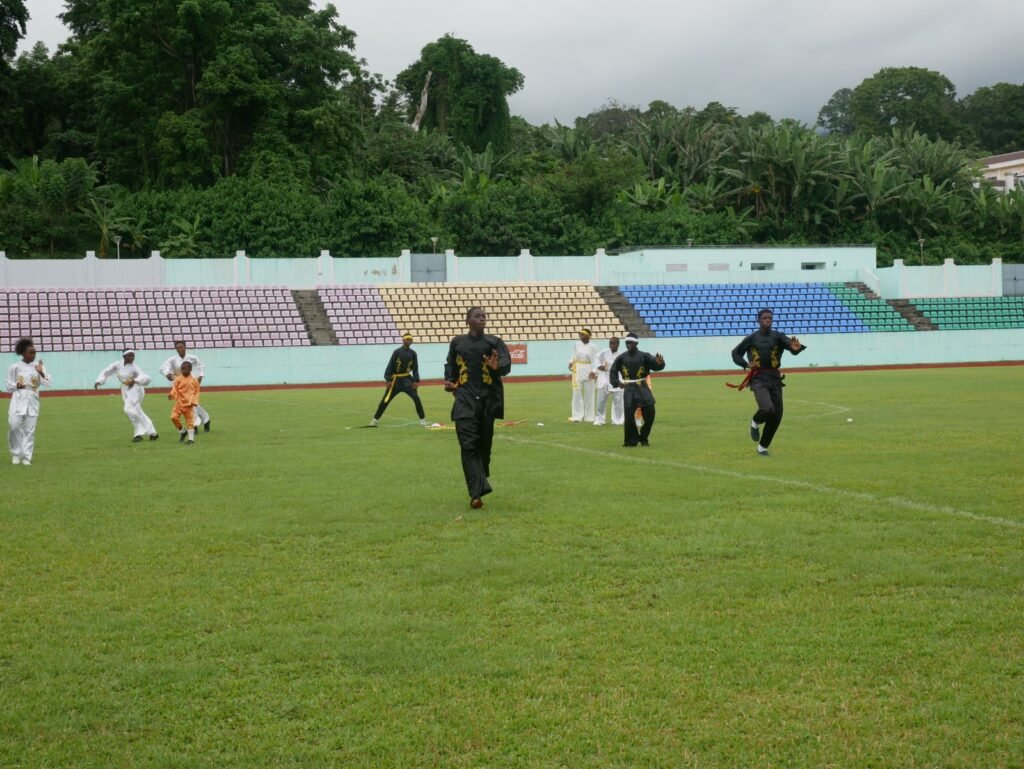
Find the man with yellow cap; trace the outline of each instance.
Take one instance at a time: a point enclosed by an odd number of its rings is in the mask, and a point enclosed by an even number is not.
[[[589,328],[581,328],[579,332],[579,341],[575,342],[573,354],[569,363],[569,369],[572,373],[572,382],[573,394],[572,399],[571,422],[586,422],[593,423],[595,419],[595,399],[596,395],[598,351],[597,346],[591,343],[591,334]]]
[[[407,332],[402,338],[403,345],[392,353],[385,371],[384,378],[387,383],[385,393],[370,423],[370,427],[376,427],[394,396],[403,392],[412,399],[422,426],[426,426],[425,413],[422,403],[417,391],[420,379],[417,354],[411,347],[414,337]]]

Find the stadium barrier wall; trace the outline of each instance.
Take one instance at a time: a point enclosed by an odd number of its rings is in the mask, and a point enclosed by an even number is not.
[[[514,257],[457,256],[451,250],[445,253],[447,282],[478,283],[531,281],[592,283],[598,285],[677,284],[726,284],[795,282],[862,282],[886,299],[925,297],[1000,296],[1003,291],[1003,267],[1000,259],[989,265],[958,266],[948,259],[942,266],[911,266],[898,259],[892,268],[877,269],[874,247],[792,248],[696,248],[658,249],[611,255],[600,249],[593,256],[534,256],[527,250]],[[306,289],[321,285],[411,283],[413,254],[404,250],[399,257],[335,257],[324,250],[318,257],[250,258],[240,251],[232,258],[164,259],[157,252],[145,259],[97,259],[92,251],[83,259],[56,259],[10,260],[0,251],[0,288],[92,288],[146,286],[256,286],[277,285]],[[753,270],[753,265],[771,265],[771,269]],[[811,263],[822,269],[802,269]]]
[[[809,348],[798,357],[785,357],[784,366],[792,367],[870,366],[1010,361],[1024,360],[1024,329],[847,334],[825,334],[801,337]],[[208,368],[206,386],[226,386],[381,382],[393,345],[366,345],[358,346],[193,350]],[[652,353],[661,352],[666,358],[669,372],[732,369],[730,353],[740,337],[650,338],[641,341],[641,349]],[[98,373],[119,357],[118,351],[55,353],[39,351],[54,379],[56,390],[91,389]],[[528,363],[513,366],[513,376],[568,376],[567,368],[573,344],[567,341],[531,341],[527,343]],[[443,344],[416,345],[423,379],[441,379],[448,346]],[[154,386],[161,386],[157,368],[173,351],[142,351],[137,353],[137,363],[154,378]],[[594,339],[600,348],[606,340]]]

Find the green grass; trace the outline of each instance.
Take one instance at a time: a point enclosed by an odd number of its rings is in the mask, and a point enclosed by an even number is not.
[[[508,384],[508,417],[527,423],[499,430],[486,509],[469,511],[453,432],[416,429],[411,403],[400,397],[377,430],[344,428],[366,423],[381,393],[376,389],[206,393],[215,431],[189,449],[175,442],[162,393],[151,392],[145,406],[165,434],[159,443],[133,444],[118,398],[45,398],[33,467],[0,466],[0,767],[1015,767],[1024,766],[1024,496],[1021,485],[1024,367],[790,375],[786,417],[769,459],[757,458],[746,431],[754,399],[724,388],[722,377],[657,379],[658,420],[648,449],[622,449],[619,428],[568,424],[568,383]],[[425,387],[428,419],[447,421],[448,395]]]

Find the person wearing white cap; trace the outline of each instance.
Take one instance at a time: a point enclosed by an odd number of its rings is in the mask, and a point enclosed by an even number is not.
[[[650,371],[662,371],[665,367],[665,362],[660,353],[653,356],[638,349],[638,337],[632,332],[626,335],[625,342],[627,351],[616,358],[611,368],[610,377],[612,385],[624,389],[624,411],[631,416],[623,421],[625,434],[624,447],[649,446],[649,438],[655,419],[655,400],[646,380]],[[639,430],[632,416],[638,407],[642,411],[643,425]]]
[[[22,359],[9,367],[6,380],[6,389],[11,395],[9,410],[9,427],[8,442],[13,464],[31,465],[34,449],[34,436],[39,413],[40,400],[38,391],[40,386],[53,384],[40,359],[36,362],[36,351],[33,341],[27,338],[22,338],[16,343],[15,352]]]
[[[158,371],[170,382],[174,382],[176,377],[181,373],[181,364],[187,360],[192,364],[192,375],[200,385],[205,375],[205,369],[201,361],[195,355],[188,353],[184,341],[179,340],[174,343],[176,354],[167,359]],[[205,432],[210,432],[211,426],[211,419],[209,414],[197,401],[194,407],[194,424],[197,428],[201,423]]]
[[[598,374],[596,369],[598,354],[597,346],[591,343],[591,334],[589,329],[583,327],[579,332],[579,341],[575,342],[573,354],[569,363],[569,369],[572,373],[572,385],[573,391],[570,421],[575,423],[583,421],[592,423],[595,419],[595,397]]]
[[[127,349],[122,354],[122,360],[114,362],[100,373],[93,388],[98,390],[110,376],[116,376],[120,384],[124,408],[124,412],[133,426],[134,433],[133,442],[141,442],[147,434],[151,441],[157,440],[159,436],[153,423],[143,410],[142,405],[145,394],[145,387],[151,383],[151,378],[135,364],[135,350]]]
[[[621,388],[613,387],[610,382],[610,368],[618,355],[619,341],[618,337],[612,337],[609,341],[609,347],[598,354],[597,363],[597,401],[595,426],[602,426],[606,424],[607,402],[610,398],[612,402],[612,425],[621,426],[624,420],[623,392]]]

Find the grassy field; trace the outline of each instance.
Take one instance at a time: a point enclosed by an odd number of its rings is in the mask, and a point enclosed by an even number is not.
[[[525,423],[499,429],[485,510],[469,510],[453,431],[416,428],[410,401],[398,399],[378,429],[347,429],[367,422],[381,393],[376,389],[206,393],[215,429],[189,449],[174,440],[163,391],[151,391],[145,406],[165,435],[158,443],[133,444],[118,398],[45,398],[33,467],[0,467],[0,767],[930,767],[1021,767],[1024,763],[1024,408],[1024,367],[1009,368],[798,374],[788,377],[786,419],[767,459],[757,457],[746,430],[754,399],[724,388],[722,377],[657,379],[658,417],[650,448],[623,449],[620,428],[570,425],[568,383],[507,384],[508,417]],[[448,421],[449,396],[435,386],[423,390],[430,421]]]

